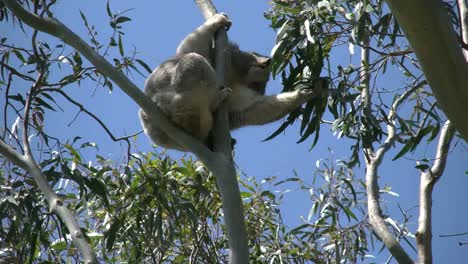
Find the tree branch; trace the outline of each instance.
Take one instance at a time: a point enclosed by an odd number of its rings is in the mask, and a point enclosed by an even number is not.
[[[468,90],[466,86],[468,82],[468,61],[465,57],[461,46],[457,36],[454,31],[446,10],[440,0],[415,0],[411,1],[399,0],[386,0],[392,12],[405,33],[410,44],[413,48],[420,62],[423,71],[436,98],[441,108],[448,117],[465,140],[468,140],[468,122],[466,122],[466,115],[468,103]],[[463,2],[461,8],[466,1],[458,1]]]
[[[460,21],[460,30],[461,34],[460,36],[462,44],[462,46],[464,49],[464,54],[466,59],[468,60],[468,53],[467,49],[468,45],[468,5],[467,0],[457,0],[457,4],[459,13]]]
[[[226,160],[227,167],[223,174],[216,174],[217,183],[221,196],[223,205],[224,217],[226,225],[230,250],[230,258],[229,263],[249,263],[249,255],[248,242],[244,220],[243,206],[240,194],[239,186],[237,180],[237,175],[232,157],[231,137],[228,116],[228,112],[226,103],[222,103],[214,115],[213,140],[214,149],[219,156]],[[215,38],[215,68],[217,76],[217,87],[223,88],[225,83],[225,76],[226,62],[230,60],[230,52],[228,52],[228,37],[225,29],[219,29]],[[218,12],[210,0],[195,0],[195,1],[206,20]]]
[[[29,125],[29,114],[32,100],[37,90],[39,89],[45,73],[42,70],[39,74],[35,82],[28,95],[25,106],[23,125],[23,144],[25,155],[26,166],[24,169],[32,176],[38,187],[45,196],[51,211],[55,212],[60,217],[67,227],[70,233],[72,241],[81,253],[83,257],[84,263],[97,263],[96,255],[82,232],[80,227],[74,215],[67,207],[49,185],[46,176],[42,174],[41,169],[35,161],[30,148],[28,131]]]
[[[420,82],[404,92],[403,94],[394,101],[386,118],[390,121],[387,125],[388,135],[385,141],[380,148],[376,151],[375,156],[375,163],[380,164],[385,154],[390,148],[393,144],[397,138],[395,131],[395,120],[398,107],[413,93],[418,89],[422,87],[428,83],[425,81]]]
[[[422,171],[421,174],[419,199],[420,203],[419,210],[418,229],[416,233],[416,238],[418,249],[419,262],[422,263],[431,264],[433,260],[432,257],[432,195],[433,189],[437,181],[441,177],[446,165],[448,151],[455,132],[453,125],[448,120],[442,129],[437,148],[436,159],[432,167],[429,171]]]
[[[367,203],[368,209],[369,219],[374,231],[382,241],[395,259],[400,263],[414,263],[411,259],[395,237],[388,229],[382,215],[379,200],[379,189],[377,173],[379,167],[384,153],[383,147],[379,148],[377,152],[374,152],[372,142],[363,142],[363,150],[366,157],[366,189],[368,204]],[[361,92],[363,108],[363,114],[368,118],[372,118],[371,107],[371,98],[369,85],[370,75],[368,66],[369,64],[369,49],[365,46],[368,46],[369,39],[365,37],[363,42],[363,46],[361,50],[361,57],[360,84],[362,87],[362,92]],[[394,139],[394,129],[392,124],[389,129],[388,144],[383,145],[388,149]],[[406,97],[400,98],[401,100],[396,100],[391,109],[390,114],[395,114],[395,110],[398,106]]]
[[[104,123],[101,119],[91,112],[86,109],[82,104],[78,102],[73,99],[61,89],[51,88],[44,88],[40,90],[40,92],[44,92],[49,91],[56,92],[63,96],[64,98],[74,105],[78,107],[81,111],[85,113],[98,123],[104,130],[109,137],[115,142],[120,141],[125,141],[127,145],[127,154],[129,158],[131,154],[131,145],[129,139],[130,138],[139,134],[143,132],[144,131],[140,131],[128,136],[116,137],[113,134],[110,130]],[[69,124],[70,125],[73,121]]]

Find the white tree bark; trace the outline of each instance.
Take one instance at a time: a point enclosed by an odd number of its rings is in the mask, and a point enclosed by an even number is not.
[[[381,240],[392,255],[399,263],[411,264],[413,261],[402,247],[397,239],[388,229],[381,212],[378,179],[378,170],[384,155],[388,150],[396,139],[394,121],[396,114],[396,110],[401,103],[414,91],[419,87],[415,86],[410,89],[401,96],[393,103],[388,115],[388,119],[390,123],[387,127],[388,133],[388,137],[382,146],[375,151],[372,142],[363,142],[364,147],[363,151],[366,159],[366,184],[367,202],[369,218],[370,223],[374,231]],[[363,114],[371,121],[371,96],[369,86],[370,75],[367,66],[369,63],[369,49],[367,48],[369,39],[365,38],[363,42],[363,47],[361,51],[360,83],[363,88],[361,93],[363,109]]]
[[[451,142],[454,136],[454,129],[450,121],[447,121],[442,129],[439,140],[434,165],[426,171],[421,171],[420,189],[419,198],[420,203],[419,206],[419,213],[418,228],[416,234],[416,238],[418,250],[418,255],[419,263],[432,264],[433,260],[432,255],[432,193],[435,185],[442,175],[446,165],[448,152]]]
[[[404,32],[416,55],[420,61],[421,67],[440,106],[445,113],[465,140],[468,140],[468,124],[466,116],[468,109],[468,62],[464,55],[461,43],[454,31],[446,10],[443,8],[442,1],[438,0],[387,0],[391,10]],[[466,32],[466,17],[463,17],[464,32]],[[464,0],[458,2],[464,4]],[[466,10],[462,13],[466,16]]]

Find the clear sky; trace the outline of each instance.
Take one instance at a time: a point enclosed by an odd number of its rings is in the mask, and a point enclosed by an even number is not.
[[[337,141],[326,124],[322,127],[320,140],[316,147],[310,151],[310,140],[297,145],[299,129],[297,125],[288,128],[285,133],[268,142],[261,142],[281,124],[277,122],[267,126],[243,128],[232,133],[237,140],[235,160],[238,166],[249,176],[256,176],[259,180],[274,175],[282,179],[292,177],[294,169],[305,181],[311,181],[317,159],[330,158],[329,147],[333,149],[337,159],[346,159],[349,154],[349,143],[342,139]],[[111,1],[111,7],[114,12],[133,9],[126,14],[133,20],[124,24],[126,51],[131,51],[135,47],[137,51],[137,57],[142,58],[153,68],[175,53],[175,49],[184,36],[204,21],[194,1]],[[435,188],[433,213],[434,263],[464,263],[468,257],[468,247],[458,247],[458,241],[468,241],[468,236],[453,238],[440,238],[439,235],[468,232],[468,208],[465,203],[468,199],[468,176],[463,172],[468,170],[466,152],[455,151],[451,153],[446,172]],[[214,2],[219,10],[227,13],[234,22],[229,32],[230,39],[238,43],[242,49],[255,51],[268,55],[274,44],[275,32],[268,27],[268,22],[263,17],[263,12],[269,8],[268,1],[219,1]],[[117,136],[134,133],[141,129],[137,114],[138,108],[130,99],[116,88],[110,96],[106,89],[85,82],[80,86],[68,90],[75,99],[80,99],[89,110],[101,117]],[[394,162],[383,162],[380,173],[381,180],[380,186],[390,185],[401,197],[385,196],[387,206],[396,219],[400,219],[397,204],[406,209],[414,208],[408,212],[413,217],[410,221],[410,231],[416,232],[419,179],[414,160],[403,158]],[[98,142],[101,153],[115,159],[121,158],[125,151],[125,147],[111,141],[96,123],[84,115],[80,115],[74,124],[67,126],[78,110],[72,107],[66,107],[66,113],[52,113],[46,120],[45,126],[52,134],[66,138],[72,135],[81,135],[86,139]],[[89,23],[96,26],[101,40],[106,40],[110,31],[104,1],[90,0],[60,1],[54,13],[65,24],[85,39],[89,40],[78,10],[82,10],[87,17]],[[301,223],[300,216],[307,216],[311,204],[304,193],[289,192],[282,207],[286,223],[291,226]],[[357,54],[352,57],[347,52],[338,52],[332,59],[332,63],[344,65],[359,58]],[[145,135],[140,135],[137,140],[138,148],[143,151],[152,151],[151,145]],[[434,147],[420,146],[420,152],[413,158],[434,157]],[[6,28],[3,22],[0,26],[0,31],[13,35],[21,42],[24,36],[18,29]],[[267,93],[276,93],[280,91],[281,84],[277,81],[271,81],[267,89]],[[401,86],[391,74],[382,85],[383,87]],[[143,87],[144,77],[135,74],[132,79],[138,86]],[[172,151],[168,153],[176,160],[183,154]],[[359,176],[363,177],[363,168],[356,171]],[[387,250],[383,250],[382,256],[388,256]],[[389,161],[396,154],[391,152]],[[378,264],[385,258],[377,258]],[[410,252],[414,259],[417,254]],[[10,124],[15,117],[10,116]]]

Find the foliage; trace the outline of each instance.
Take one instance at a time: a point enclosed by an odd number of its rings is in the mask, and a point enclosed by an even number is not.
[[[268,178],[260,181],[253,177],[240,177],[251,253],[252,263],[355,263],[364,259],[372,249],[376,236],[368,224],[365,183],[352,172],[363,157],[360,151],[381,144],[394,129],[397,139],[392,144],[395,160],[417,149],[424,138],[428,143],[436,137],[445,118],[440,112],[413,53],[394,18],[382,1],[319,1],[315,0],[285,1],[277,0],[266,14],[277,34],[273,55],[272,72],[281,79],[285,90],[304,88],[313,89],[314,83],[324,74],[330,81],[329,98],[313,100],[293,112],[269,139],[275,137],[295,121],[300,120],[300,143],[315,133],[311,147],[317,143],[321,126],[328,125],[338,138],[346,139],[351,147],[350,159],[346,161],[322,160],[312,180],[302,175],[287,179]],[[112,92],[113,84],[75,51],[61,43],[33,31],[27,45],[19,47],[8,35],[0,38],[0,91],[5,94],[0,139],[19,151],[24,150],[22,122],[29,127],[29,143],[34,146],[34,155],[49,183],[75,213],[100,261],[108,263],[227,263],[228,250],[220,199],[214,178],[203,165],[187,156],[176,162],[157,149],[151,153],[139,153],[132,136],[116,138],[106,124],[87,109],[82,102],[70,95],[70,90],[88,80]],[[29,175],[2,156],[0,162],[0,259],[12,263],[78,263],[80,258],[71,242],[69,232],[60,218],[48,210],[45,198]],[[129,52],[125,41],[124,26],[131,20],[126,11],[115,13],[108,2],[106,9],[110,28],[96,28],[84,13],[80,12],[91,46],[126,74],[150,72],[151,68],[139,58],[135,49]],[[128,147],[124,159],[115,161],[104,158],[96,143],[78,137],[67,139],[56,137],[50,116],[72,106],[94,119],[114,141],[125,141]],[[299,226],[286,226],[280,210],[290,188],[303,193],[311,208],[305,220]],[[411,244],[407,228],[388,217],[386,222],[395,235]],[[22,24],[8,12],[0,1],[0,22],[6,25]],[[40,17],[46,12],[40,1],[22,1]],[[350,64],[334,64],[331,57],[349,55]],[[401,87],[389,87],[386,77],[401,80]],[[447,4],[454,25],[458,25],[458,19],[451,6]],[[428,169],[424,158],[417,167],[422,170]],[[370,52],[369,58],[359,59],[356,54]],[[46,1],[51,9],[56,1]],[[24,110],[30,108],[29,116]]]
[[[224,229],[220,199],[213,176],[200,163],[187,158],[177,162],[158,152],[134,154],[128,164],[116,164],[97,155],[95,162],[86,162],[81,154],[83,148],[73,148],[80,140],[62,150],[61,155],[53,154],[42,162],[42,170],[49,178],[49,182],[77,213],[89,239],[102,261],[109,263],[159,263],[163,262],[180,263],[227,263],[227,240],[223,233]],[[354,215],[365,210],[362,206],[363,185],[344,164],[334,165],[329,161],[316,174],[326,181],[319,190],[297,177],[279,181],[273,177],[257,183],[253,177],[241,179],[243,190],[249,239],[253,249],[251,257],[255,263],[304,263],[311,261],[318,263],[328,263],[334,259],[340,258],[355,261],[359,256],[363,257],[367,244],[367,222]],[[3,256],[14,256],[19,263],[27,263],[41,259],[54,262],[78,262],[76,252],[69,238],[68,231],[57,216],[46,211],[43,198],[34,185],[29,185],[24,173],[9,169],[9,163],[3,159],[1,188],[8,191],[1,193],[0,213],[3,225],[0,233]],[[283,222],[279,207],[286,192],[272,190],[293,182],[293,187],[310,194],[311,210],[304,224],[289,229]]]
[[[388,133],[387,126],[394,126],[389,118],[393,103],[406,91],[410,91],[411,95],[405,103],[405,112],[399,110],[395,118],[399,142],[403,144],[395,159],[410,151],[414,151],[423,138],[432,141],[438,133],[444,119],[432,94],[428,87],[413,51],[409,46],[396,20],[383,1],[329,1],[304,0],[300,1],[275,1],[273,6],[265,16],[271,21],[271,27],[277,30],[276,46],[273,50],[273,74],[280,74],[286,90],[299,85],[313,86],[313,80],[323,73],[332,80],[327,104],[328,114],[323,117],[333,120],[328,122],[319,119],[324,110],[319,110],[322,103],[310,102],[297,111],[292,113],[283,125],[278,130],[275,135],[301,117],[301,142],[315,132],[314,145],[319,135],[319,123],[331,124],[331,129],[339,138],[344,137],[352,141],[352,155],[351,164],[359,163],[359,149],[380,142]],[[335,56],[343,57],[348,51],[351,63],[334,65],[330,59]],[[368,49],[371,54],[368,61],[362,61],[357,55],[356,48]],[[386,75],[402,82],[401,87],[388,87]],[[370,95],[366,97],[362,90],[369,85]],[[456,16],[452,16],[454,25],[458,25]]]

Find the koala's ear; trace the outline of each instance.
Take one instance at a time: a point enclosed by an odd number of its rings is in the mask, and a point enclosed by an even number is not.
[[[260,57],[259,59],[259,63],[262,68],[265,68],[269,66],[271,62],[271,58],[269,57]]]
[[[271,58],[269,57],[263,57],[265,58],[261,58],[263,59],[260,63],[266,67],[270,66]]]

